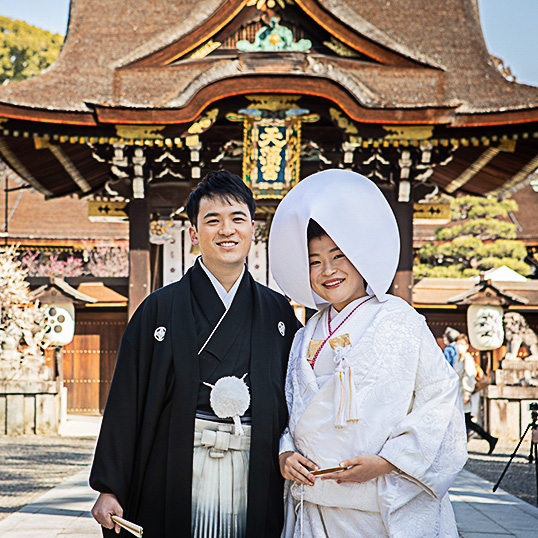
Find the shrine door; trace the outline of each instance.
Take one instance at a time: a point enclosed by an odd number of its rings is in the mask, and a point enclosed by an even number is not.
[[[75,335],[73,341],[63,349],[63,367],[64,385],[67,389],[67,412],[71,414],[100,414],[104,409],[113,372],[120,339],[127,322],[127,313],[115,311],[104,312],[88,309],[76,312]]]

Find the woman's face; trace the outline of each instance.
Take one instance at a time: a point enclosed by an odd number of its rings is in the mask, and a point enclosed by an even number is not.
[[[366,295],[363,278],[334,242],[327,234],[319,238],[312,239],[308,245],[310,269],[310,280],[312,289],[322,298],[332,304],[339,312],[352,301]]]

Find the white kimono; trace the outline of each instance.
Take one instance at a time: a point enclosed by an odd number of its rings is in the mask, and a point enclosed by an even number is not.
[[[317,359],[327,369],[327,354],[336,355],[331,346],[339,341],[349,343],[344,349],[345,368],[354,380],[357,422],[347,422],[342,428],[335,425],[335,399],[343,386],[335,373],[316,373],[307,359],[320,343],[319,336],[328,337],[327,318],[330,306],[319,312],[297,333],[292,347],[286,382],[286,394],[289,411],[289,426],[281,438],[280,452],[291,450],[300,452],[322,468],[337,467],[341,461],[362,454],[376,454],[391,462],[399,470],[365,483],[341,483],[317,479],[313,488],[291,483],[284,536],[330,537],[458,537],[455,520],[447,491],[467,459],[466,436],[457,376],[445,359],[423,317],[401,299],[388,295],[386,302],[379,302],[375,297],[360,306],[331,337]]]

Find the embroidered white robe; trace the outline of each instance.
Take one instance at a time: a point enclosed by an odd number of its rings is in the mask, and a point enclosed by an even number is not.
[[[467,459],[465,427],[460,398],[458,377],[448,364],[422,316],[401,299],[390,296],[382,304],[375,297],[360,307],[332,336],[350,335],[351,347],[345,355],[347,365],[351,366],[360,420],[341,428],[335,427],[334,393],[335,387],[334,375],[317,376],[307,360],[308,349],[318,322],[327,325],[328,307],[318,313],[296,335],[291,351],[286,383],[286,394],[289,411],[289,426],[281,438],[280,452],[297,450],[322,468],[338,466],[341,461],[362,454],[378,454],[394,465],[399,470],[365,483],[337,483],[333,480],[316,480],[314,487],[303,487],[294,483],[289,490],[297,502],[303,489],[303,512],[294,523],[292,509],[288,509],[284,536],[301,536],[300,521],[304,521],[303,535],[310,537],[326,536],[457,537],[455,521],[447,491]]]

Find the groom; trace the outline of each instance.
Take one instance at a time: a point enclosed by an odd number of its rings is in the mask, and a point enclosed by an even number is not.
[[[122,338],[90,478],[90,486],[101,493],[91,513],[103,527],[105,536],[113,536],[114,523],[109,516],[117,515],[141,525],[145,538],[208,537],[224,536],[225,528],[231,529],[229,536],[266,537],[279,536],[283,525],[282,481],[278,463],[279,438],[287,423],[287,412],[284,389],[289,350],[298,324],[292,308],[283,296],[255,282],[244,264],[253,239],[255,202],[249,188],[236,176],[226,171],[217,171],[207,175],[190,195],[186,208],[192,226],[189,231],[192,243],[200,248],[201,256],[181,280],[151,293],[134,314]],[[227,375],[243,378],[250,392],[250,405],[241,418],[245,435],[236,435],[230,418],[217,418],[210,397],[211,386]]]

